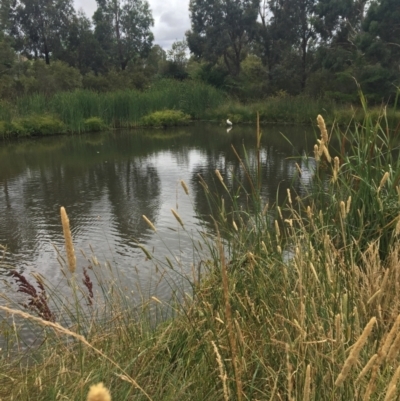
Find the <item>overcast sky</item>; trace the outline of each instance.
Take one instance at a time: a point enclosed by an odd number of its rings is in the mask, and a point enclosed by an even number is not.
[[[183,39],[186,30],[190,29],[189,10],[189,0],[148,0],[150,5],[155,23],[152,29],[155,39],[154,43],[162,46],[165,50],[169,49],[174,41]],[[76,10],[82,9],[90,19],[96,9],[96,0],[74,0]]]

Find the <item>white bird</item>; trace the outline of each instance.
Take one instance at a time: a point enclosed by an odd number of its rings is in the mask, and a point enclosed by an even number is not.
[[[232,122],[228,119],[227,119],[226,123],[231,126],[232,126]]]

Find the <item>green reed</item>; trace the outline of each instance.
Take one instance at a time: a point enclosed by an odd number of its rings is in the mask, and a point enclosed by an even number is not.
[[[153,112],[168,109],[180,110],[195,119],[201,118],[207,109],[218,107],[225,99],[225,95],[221,92],[212,87],[199,82],[186,81],[182,82],[164,80],[154,84],[151,88],[144,92],[133,90],[120,91],[105,93],[98,93],[86,90],[79,90],[72,92],[62,92],[50,97],[38,94],[17,99],[11,118],[5,111],[1,114],[13,121],[33,115],[51,115],[63,122],[68,132],[81,132],[86,130],[84,120],[94,117],[101,118],[109,127],[130,127],[138,125],[141,118]],[[11,106],[6,109],[11,111]]]

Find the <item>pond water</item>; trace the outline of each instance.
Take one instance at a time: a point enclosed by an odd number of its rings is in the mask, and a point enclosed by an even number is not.
[[[245,146],[250,164],[255,166],[255,125],[235,126],[227,133],[227,127],[215,124],[199,123],[193,126],[163,130],[122,130],[76,136],[64,136],[0,143],[0,245],[7,247],[0,264],[0,292],[10,291],[4,283],[14,283],[10,273],[11,267],[22,273],[38,272],[53,283],[58,284],[63,277],[57,257],[56,246],[64,255],[64,245],[59,212],[60,206],[64,206],[69,216],[76,253],[78,267],[88,266],[88,260],[93,253],[101,263],[106,262],[130,281],[132,286],[143,289],[149,296],[157,286],[157,296],[168,296],[172,284],[158,276],[153,261],[148,260],[135,241],[143,244],[162,261],[167,254],[187,274],[196,263],[191,240],[202,227],[195,213],[210,214],[209,206],[199,179],[200,174],[211,189],[223,195],[224,190],[215,176],[215,170],[219,169],[229,187],[233,176],[246,178],[232,149],[232,144],[243,158]],[[310,177],[302,155],[311,154],[315,139],[314,129],[302,126],[271,126],[262,127],[262,148],[261,152],[263,201],[271,203],[283,201],[288,187],[292,187],[301,194]],[[186,226],[184,231],[171,213],[172,207],[178,212]],[[303,168],[302,180],[292,181],[296,171],[296,161]],[[157,233],[153,232],[141,216],[146,215],[157,228]],[[184,180],[191,193],[187,196],[180,185],[180,180]]]

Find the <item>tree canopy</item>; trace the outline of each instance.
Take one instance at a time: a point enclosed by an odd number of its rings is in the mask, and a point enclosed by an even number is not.
[[[393,101],[400,86],[400,1],[393,0],[190,0],[189,9],[191,28],[184,39],[175,41],[169,50],[153,44],[153,17],[147,0],[97,0],[97,8],[92,17],[74,9],[72,0],[1,0],[0,5],[0,96],[9,96],[38,90],[44,92],[83,87],[101,91],[131,87],[144,89],[160,77],[201,80],[227,91],[240,99],[259,98],[284,93],[290,95],[304,94],[315,97],[327,96],[341,102],[357,100],[357,82],[368,99],[376,103]],[[56,77],[47,88],[40,84],[45,74]],[[72,85],[67,85],[62,73],[70,77]]]

